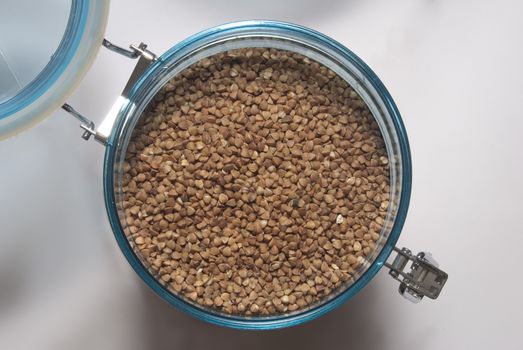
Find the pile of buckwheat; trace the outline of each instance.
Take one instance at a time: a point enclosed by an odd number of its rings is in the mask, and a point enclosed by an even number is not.
[[[379,128],[366,105],[347,83],[326,67],[299,54],[273,49],[251,48],[229,51],[201,60],[174,77],[156,96],[144,113],[135,129],[128,147],[122,182],[123,227],[135,252],[153,275],[171,291],[189,301],[229,314],[260,316],[290,312],[314,305],[353,282],[353,277],[374,249],[382,228],[389,203],[389,171],[387,154]]]

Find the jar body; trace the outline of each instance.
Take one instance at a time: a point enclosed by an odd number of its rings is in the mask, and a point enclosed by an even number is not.
[[[406,133],[396,106],[384,86],[366,64],[345,47],[324,35],[302,27],[285,23],[266,21],[251,21],[228,24],[207,30],[181,42],[163,55],[136,81],[122,105],[107,144],[104,166],[104,188],[106,205],[111,225],[120,248],[133,268],[149,287],[171,304],[202,320],[225,326],[243,329],[265,329],[280,328],[299,324],[315,318],[335,308],[354,295],[370,281],[388,258],[400,234],[407,211],[410,196],[411,176],[410,154]],[[348,82],[366,103],[379,126],[386,145],[390,167],[390,204],[386,219],[375,250],[365,262],[352,283],[311,308],[277,316],[257,317],[246,317],[226,314],[194,304],[172,293],[151,274],[134,251],[125,234],[119,204],[121,200],[121,179],[126,152],[133,129],[145,108],[163,86],[173,77],[197,61],[221,52],[246,47],[272,48],[297,52],[324,65]]]

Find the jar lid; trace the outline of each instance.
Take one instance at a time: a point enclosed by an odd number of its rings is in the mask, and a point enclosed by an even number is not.
[[[0,32],[5,34],[0,37],[0,139],[9,137],[39,122],[61,106],[76,87],[92,64],[102,43],[108,14],[109,0],[73,0],[69,2],[61,0],[34,1],[30,0],[3,0],[0,9]]]

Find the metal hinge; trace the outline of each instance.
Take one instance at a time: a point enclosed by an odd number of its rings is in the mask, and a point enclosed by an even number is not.
[[[400,282],[399,290],[400,294],[410,301],[416,303],[422,300],[423,297],[426,296],[432,299],[436,299],[439,295],[448,278],[448,274],[438,268],[438,264],[429,253],[421,252],[414,256],[410,250],[406,248],[399,249],[394,246],[394,250],[397,254],[392,263],[384,263],[390,269],[389,273],[392,277]],[[411,261],[410,270],[405,271],[406,266]]]
[[[101,141],[104,145],[106,140],[98,136],[95,127],[95,123],[89,119],[82,115],[71,106],[65,102],[61,108],[76,118],[81,122],[80,126],[84,131],[81,137],[85,140],[89,140],[91,136],[94,136],[96,140]]]
[[[132,45],[127,49],[117,46],[105,39],[103,39],[102,45],[110,50],[132,59],[139,59],[128,81],[123,90],[121,95],[117,100],[98,128],[96,130],[94,122],[82,115],[66,102],[61,108],[81,121],[80,127],[85,130],[81,137],[85,140],[89,140],[92,135],[95,139],[105,145],[112,129],[122,102],[127,96],[131,88],[149,66],[158,59],[155,54],[146,49],[147,45],[143,43],[137,46]]]

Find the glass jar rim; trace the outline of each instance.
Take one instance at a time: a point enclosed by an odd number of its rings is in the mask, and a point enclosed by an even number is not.
[[[353,296],[367,284],[381,268],[389,256],[401,232],[407,213],[411,189],[411,164],[410,151],[406,131],[397,108],[390,94],[376,75],[362,60],[351,51],[336,41],[316,31],[294,24],[272,21],[246,21],[230,23],[208,29],[192,36],[176,45],[162,55],[156,63],[152,64],[130,90],[127,101],[122,105],[115,124],[107,143],[104,164],[104,192],[106,207],[112,229],[118,244],[131,266],[147,285],[166,301],[191,315],[214,324],[241,329],[275,329],[299,324],[316,318],[334,309]],[[115,191],[114,175],[117,153],[123,131],[128,117],[136,113],[135,108],[140,93],[147,89],[152,78],[162,70],[163,62],[168,62],[207,45],[220,40],[226,42],[228,38],[237,38],[250,32],[270,37],[286,39],[298,38],[315,44],[334,53],[354,66],[362,76],[362,81],[372,87],[377,93],[390,116],[398,139],[401,158],[401,178],[402,184],[398,207],[389,236],[375,259],[356,281],[334,297],[311,308],[289,314],[259,317],[246,317],[238,315],[227,315],[197,307],[172,293],[150,274],[136,255],[123,230],[118,213]]]
[[[72,0],[67,24],[59,45],[41,72],[30,82],[5,101],[0,104],[0,140],[14,135],[38,123],[62,106],[65,101],[72,93],[79,84],[93,63],[101,46],[109,11],[109,0]]]

